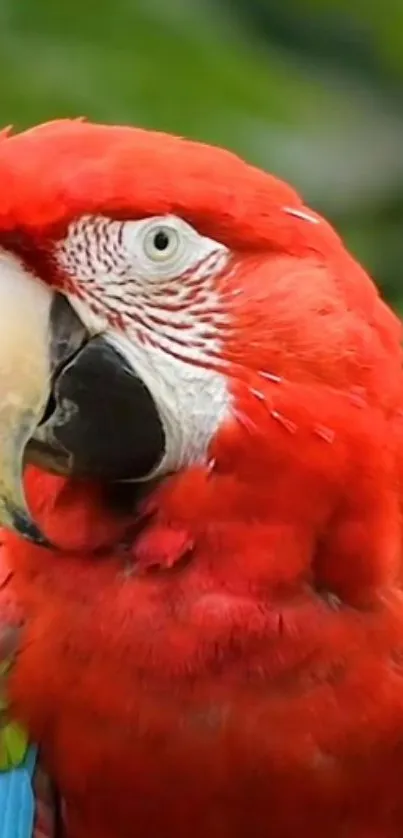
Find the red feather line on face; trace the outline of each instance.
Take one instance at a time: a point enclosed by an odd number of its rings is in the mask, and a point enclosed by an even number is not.
[[[66,238],[55,246],[54,263],[58,266],[61,288],[64,275],[69,283],[76,283],[77,294],[96,315],[102,316],[112,327],[130,332],[132,340],[146,345],[149,339],[151,346],[159,346],[169,354],[171,343],[178,352],[191,348],[210,353],[209,342],[216,339],[216,321],[223,321],[223,307],[214,292],[212,283],[229,265],[230,258],[224,250],[219,247],[178,276],[160,279],[158,283],[136,275],[136,270],[125,247],[123,238],[124,222],[114,222],[106,218],[94,218],[86,217],[69,226]],[[115,293],[118,284],[119,294]]]

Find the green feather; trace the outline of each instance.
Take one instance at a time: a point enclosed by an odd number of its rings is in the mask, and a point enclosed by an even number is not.
[[[26,755],[28,747],[28,740],[25,732],[18,723],[9,722],[0,729],[0,771],[8,770],[19,766],[23,761]]]
[[[12,665],[12,660],[8,658],[2,661],[0,661],[0,678],[5,678],[8,672]]]
[[[25,732],[18,723],[10,720],[7,715],[7,701],[5,693],[5,688],[6,678],[12,665],[12,660],[8,659],[0,662],[0,771],[5,771],[19,766],[23,761],[26,755],[29,743]]]

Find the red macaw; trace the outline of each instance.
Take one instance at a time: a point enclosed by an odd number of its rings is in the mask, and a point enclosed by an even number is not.
[[[159,133],[62,120],[2,140],[0,146],[0,491],[8,599],[20,608],[18,652],[7,682],[9,713],[40,747],[43,763],[61,792],[66,838],[324,838],[400,838],[403,834],[403,602],[401,583],[402,430],[403,426],[401,325],[329,224],[306,206],[292,188],[225,151]]]

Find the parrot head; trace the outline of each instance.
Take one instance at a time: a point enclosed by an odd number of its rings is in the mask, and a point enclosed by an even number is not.
[[[203,479],[218,487],[208,513],[226,503],[224,515],[242,514],[249,519],[274,517],[279,527],[289,515],[317,533],[323,530],[341,507],[349,485],[362,484],[361,503],[373,515],[374,474],[378,491],[376,506],[391,507],[385,524],[389,529],[398,499],[387,489],[395,464],[393,442],[386,422],[399,411],[401,363],[399,322],[381,300],[375,287],[325,220],[307,208],[293,188],[223,150],[159,133],[73,121],[57,121],[14,136],[3,136],[0,143],[0,494],[2,523],[41,545],[52,539],[42,530],[39,511],[28,508],[21,475],[28,463],[80,486],[86,480],[112,483],[149,484],[177,473],[203,471]],[[189,508],[196,500],[191,480],[184,491]]]
[[[3,728],[6,762],[26,748],[20,725],[39,746],[44,765],[60,791],[69,836],[128,836],[133,832],[160,835],[263,835],[270,825],[276,835],[324,835],[333,824],[333,834],[400,834],[402,678],[401,522],[403,427],[401,325],[330,225],[285,184],[223,150],[155,132],[61,120],[0,140],[0,519],[7,573],[0,586],[20,606],[12,671],[6,646],[7,699],[14,725]]]

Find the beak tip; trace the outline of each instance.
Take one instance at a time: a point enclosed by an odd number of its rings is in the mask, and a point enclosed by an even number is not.
[[[51,545],[50,543],[30,517],[28,513],[15,507],[9,510],[13,528],[17,532],[23,537],[36,545],[49,548]]]

